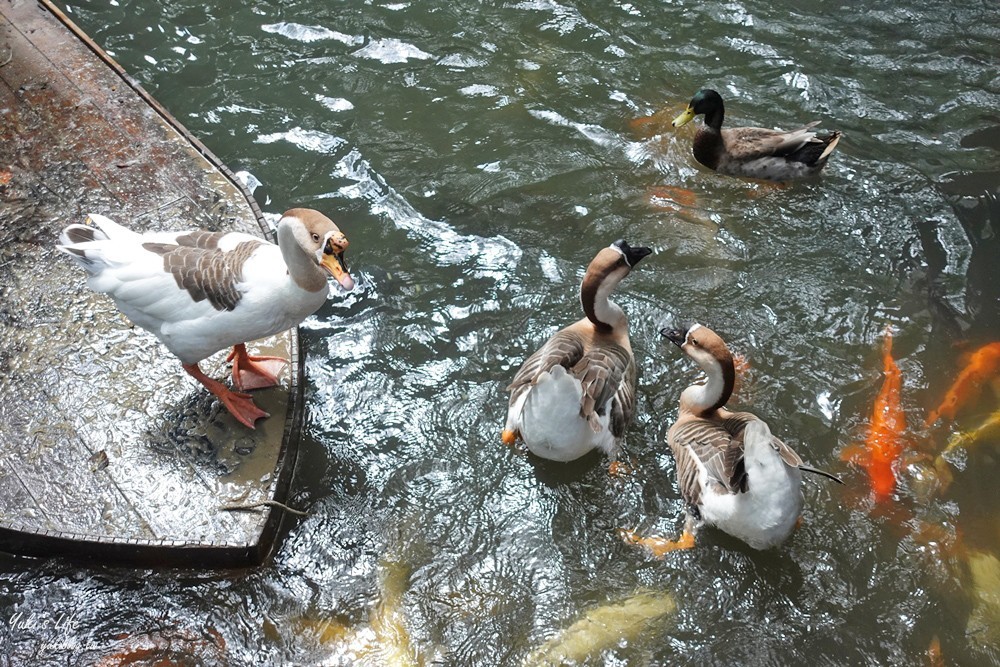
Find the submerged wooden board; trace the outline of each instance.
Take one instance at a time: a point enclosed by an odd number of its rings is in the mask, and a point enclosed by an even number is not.
[[[195,381],[151,334],[131,327],[108,297],[88,291],[83,272],[53,247],[62,226],[101,213],[137,230],[213,229],[270,235],[256,203],[227,169],[47,0],[6,0],[0,4],[0,254],[0,550],[34,556],[83,557],[110,564],[244,566],[261,562],[271,552],[282,514],[270,506],[254,512],[224,512],[219,505],[282,500],[287,492],[301,417],[301,369],[294,330],[256,344],[259,350],[291,358],[282,386],[254,393],[256,402],[272,415],[252,431],[239,424]],[[210,377],[225,378],[228,371],[222,353],[201,364]]]

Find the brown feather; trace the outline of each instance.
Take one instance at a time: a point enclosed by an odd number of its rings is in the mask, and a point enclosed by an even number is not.
[[[183,238],[186,244],[178,245],[166,243],[143,243],[143,249],[162,256],[165,271],[172,274],[179,288],[187,291],[195,303],[207,299],[216,310],[234,310],[242,296],[236,285],[243,280],[243,264],[263,242],[259,241],[245,241],[238,244],[232,251],[224,252],[218,249],[218,238],[211,239],[217,233],[195,232],[177,238],[178,242]]]

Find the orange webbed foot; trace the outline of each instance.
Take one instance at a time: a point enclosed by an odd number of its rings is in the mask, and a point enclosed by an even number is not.
[[[269,417],[268,413],[262,410],[255,405],[250,395],[231,391],[221,383],[206,376],[200,369],[197,364],[182,364],[184,370],[197,380],[219,399],[235,419],[249,428],[254,429],[254,424],[257,419]]]
[[[284,358],[271,356],[252,356],[248,354],[244,343],[235,346],[227,358],[233,365],[232,374],[234,386],[241,391],[245,391],[276,386],[280,383],[278,375],[289,362]]]
[[[632,474],[635,470],[629,465],[619,461],[613,461],[609,463],[608,469],[608,473],[611,477],[620,478],[626,477]]]
[[[504,429],[501,435],[501,439],[504,444],[509,447],[514,447],[516,443],[519,436],[518,432],[513,430]]]
[[[269,413],[262,410],[253,402],[252,397],[248,394],[229,391],[225,394],[219,396],[219,399],[235,419],[249,428],[255,429],[254,423],[258,419],[269,417]]]

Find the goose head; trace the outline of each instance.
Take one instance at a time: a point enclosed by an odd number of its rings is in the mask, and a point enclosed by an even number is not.
[[[690,411],[696,414],[705,414],[710,413],[724,406],[732,394],[735,382],[735,367],[732,355],[723,339],[712,330],[699,324],[695,323],[682,328],[661,330],[661,335],[679,347],[703,369],[707,376],[707,382],[702,385],[692,385],[683,391],[681,397],[681,409]]]
[[[347,271],[344,252],[348,246],[348,239],[328,217],[313,209],[297,208],[286,211],[278,223],[278,243],[292,278],[302,287],[310,291],[318,291],[326,286],[326,274],[332,276],[344,290],[349,291],[354,288],[354,280]]]
[[[639,261],[650,254],[652,250],[646,247],[631,247],[623,240],[618,240],[601,250],[588,265],[581,287],[581,303],[587,318],[601,331],[610,331],[620,325],[625,316],[623,310],[610,300],[610,294],[621,280],[626,276]]]

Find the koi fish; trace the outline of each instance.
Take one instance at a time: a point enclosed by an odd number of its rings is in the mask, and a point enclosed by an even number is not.
[[[944,667],[945,663],[939,637],[934,634],[926,652],[927,662],[928,667]]]
[[[699,199],[696,193],[689,189],[676,186],[654,186],[646,192],[645,201],[648,206],[657,211],[672,214],[683,220],[694,224],[707,226],[714,224],[700,207]]]
[[[598,660],[603,652],[624,642],[633,641],[649,629],[651,623],[676,611],[676,603],[671,595],[662,592],[642,591],[627,599],[594,607],[583,613],[576,621],[527,655],[522,663],[522,667],[554,667],[569,664],[590,664]]]
[[[945,456],[956,449],[961,448],[967,449],[973,446],[986,437],[994,437],[1000,434],[1000,409],[993,413],[978,427],[969,431],[958,433],[951,436],[948,443],[941,456]]]
[[[970,589],[973,605],[973,609],[967,621],[965,636],[972,642],[982,646],[995,646],[1000,638],[1000,561],[992,553],[975,551],[969,553],[967,564],[971,579]]]
[[[335,619],[312,618],[304,617],[295,621],[294,626],[298,634],[306,635],[321,644],[335,650],[339,656],[355,665],[377,665],[381,667],[422,667],[426,662],[418,648],[414,646],[407,628],[402,601],[409,585],[411,571],[409,566],[383,556],[379,563],[378,579],[379,599],[375,606],[370,610],[368,623],[351,628]]]
[[[665,108],[648,115],[631,119],[628,124],[633,133],[641,137],[648,137],[657,133],[663,128],[668,127],[674,115],[674,110],[669,108]]]
[[[752,366],[750,361],[745,355],[735,352],[732,354],[734,363],[735,377],[733,395],[740,394],[747,384],[750,378],[750,374],[752,370]]]
[[[179,664],[225,664],[226,642],[219,631],[211,627],[199,632],[193,629],[176,627],[134,635],[127,634],[114,637],[118,644],[115,652],[103,656],[95,663],[96,667],[119,667],[123,665],[144,664],[170,665]]]
[[[886,500],[894,490],[896,483],[895,464],[903,450],[902,435],[906,429],[905,416],[900,404],[900,396],[902,384],[902,375],[892,356],[892,332],[886,328],[883,352],[883,367],[884,381],[875,402],[865,445],[850,445],[841,452],[841,459],[865,467],[876,501]]]
[[[619,529],[619,535],[624,542],[645,548],[654,558],[663,559],[667,554],[677,550],[689,549],[695,547],[695,540],[692,533],[685,531],[678,540],[671,540],[663,537],[653,536],[641,536],[635,531],[624,529]]]
[[[675,186],[656,186],[649,190],[649,204],[655,208],[670,211],[677,210],[677,206],[692,208],[698,206],[698,198],[694,191],[689,189]]]
[[[946,394],[941,404],[928,415],[925,425],[930,426],[942,417],[949,421],[954,420],[957,411],[965,404],[978,398],[986,381],[1000,373],[1000,342],[994,342],[983,346],[971,355],[969,362],[961,372]]]

